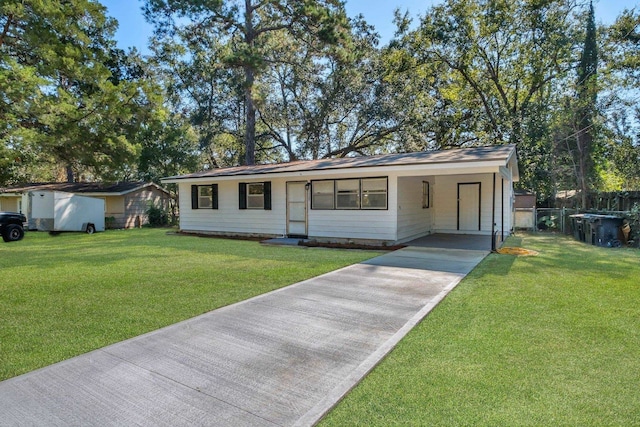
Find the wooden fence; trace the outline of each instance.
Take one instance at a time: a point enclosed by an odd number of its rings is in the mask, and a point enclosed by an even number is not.
[[[635,205],[640,206],[640,191],[624,191],[620,192],[615,192],[593,193],[589,196],[591,203],[591,208],[595,210],[614,211],[631,211]]]

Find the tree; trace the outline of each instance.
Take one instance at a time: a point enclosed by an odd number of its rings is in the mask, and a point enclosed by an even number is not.
[[[611,66],[615,71],[622,72],[626,78],[624,84],[631,87],[640,88],[640,10],[624,10],[613,25],[609,29],[608,39],[611,58]]]
[[[591,187],[590,182],[593,172],[594,141],[596,137],[596,128],[595,117],[597,113],[597,96],[598,92],[597,83],[598,52],[597,47],[595,17],[592,3],[591,2],[587,19],[586,32],[583,49],[577,71],[577,104],[576,130],[575,134],[576,146],[575,154],[576,158],[576,176],[581,194],[583,209],[588,209],[588,195]]]
[[[573,52],[576,44],[574,14],[578,7],[577,1],[557,0],[543,1],[447,0],[442,4],[431,8],[422,19],[419,28],[410,34],[409,48],[417,63],[429,66],[440,64],[448,76],[439,79],[434,89],[446,114],[458,128],[466,128],[466,132],[449,134],[447,142],[442,140],[442,125],[432,123],[433,132],[441,136],[439,143],[445,145],[514,143],[518,145],[522,171],[525,165],[536,165],[541,173],[549,166],[544,164],[545,157],[527,158],[541,152],[536,146],[541,141],[528,138],[550,138],[531,131],[530,126],[545,130],[537,124],[536,109],[548,107],[540,104],[550,98],[545,95],[549,90],[563,88],[559,82],[564,80],[574,65]],[[524,177],[523,186],[534,188],[539,181],[534,174]]]
[[[598,81],[607,79],[600,85],[603,89],[598,96],[606,107],[603,111],[607,125],[603,130],[606,136],[605,150],[611,166],[611,171],[619,174],[620,187],[616,190],[630,190],[640,188],[640,108],[637,103],[640,98],[640,10],[624,10],[617,19],[615,23],[601,32],[605,35],[605,47],[599,51],[599,58],[604,63],[598,76]]]
[[[37,164],[47,165],[37,175],[53,175],[47,171],[59,165],[66,169],[66,179],[76,179],[78,173],[86,173],[90,177],[98,177],[105,171],[118,169],[123,163],[133,163],[138,149],[127,134],[140,110],[149,106],[153,91],[143,88],[140,76],[129,75],[126,79],[113,73],[120,67],[122,71],[124,52],[115,49],[114,33],[117,25],[115,21],[105,16],[105,8],[98,3],[88,0],[54,0],[46,2],[31,0],[8,0],[0,3],[0,87],[5,95],[0,101],[0,138],[6,150],[13,151],[12,178],[35,176],[28,169]]]
[[[378,36],[360,16],[352,21],[351,48],[349,53],[338,51],[313,61],[307,53],[301,66],[289,66],[286,73],[279,73],[278,82],[274,81],[274,85],[283,89],[274,93],[282,94],[274,103],[274,108],[264,111],[262,115],[278,141],[292,140],[296,141],[294,156],[300,158],[341,157],[356,154],[375,154],[400,149],[401,145],[410,143],[409,132],[411,119],[414,111],[413,92],[399,80],[392,77],[384,54],[377,48]],[[288,107],[286,132],[279,132],[275,119],[284,106]]]
[[[335,43],[340,37],[340,33],[348,27],[342,2],[338,0],[257,0],[204,2],[184,0],[147,0],[145,7],[145,15],[150,22],[154,24],[158,35],[180,36],[186,43],[187,51],[192,52],[208,48],[213,37],[215,42],[227,46],[226,56],[217,56],[218,64],[227,69],[240,69],[243,73],[242,87],[244,100],[244,134],[245,164],[255,164],[256,126],[256,79],[271,65],[266,62],[267,53],[265,49],[269,36],[275,33],[285,32],[296,38],[306,33],[314,35],[320,40],[327,43]]]
[[[185,118],[176,114],[172,114],[165,110],[163,115],[155,118],[152,122],[148,123],[144,130],[140,132],[139,137],[142,148],[138,164],[137,178],[147,181],[159,182],[161,178],[193,172],[201,167],[200,154],[197,143],[197,137],[193,129]]]

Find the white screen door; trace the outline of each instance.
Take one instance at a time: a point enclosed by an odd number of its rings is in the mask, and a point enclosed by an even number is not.
[[[290,236],[307,236],[307,199],[306,182],[287,182],[287,234]]]

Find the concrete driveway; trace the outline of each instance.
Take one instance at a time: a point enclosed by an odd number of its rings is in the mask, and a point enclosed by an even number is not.
[[[203,315],[0,383],[0,426],[278,426],[313,425],[355,385],[470,271],[487,255],[488,251],[415,247],[408,247],[258,297],[213,311]]]

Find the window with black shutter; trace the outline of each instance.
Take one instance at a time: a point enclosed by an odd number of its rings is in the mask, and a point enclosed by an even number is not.
[[[247,207],[247,184],[245,183],[239,183],[239,209],[243,210],[248,208]]]
[[[271,182],[259,182],[257,183],[239,183],[239,209],[259,209],[272,210]]]
[[[218,209],[218,184],[212,184],[210,185],[192,185],[191,190],[191,195],[192,209]]]

